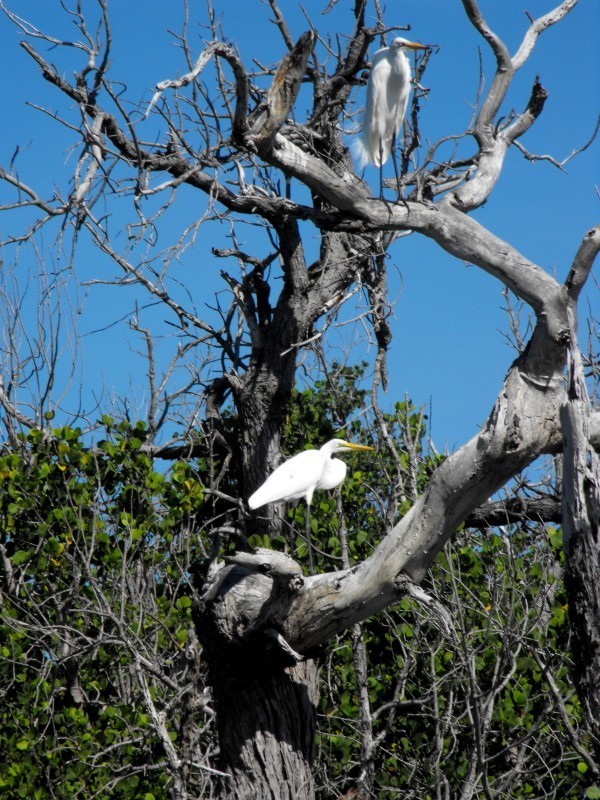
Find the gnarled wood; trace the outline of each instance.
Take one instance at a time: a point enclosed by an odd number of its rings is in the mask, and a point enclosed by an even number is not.
[[[592,734],[596,755],[600,757],[600,659],[600,582],[597,577],[600,566],[600,457],[590,445],[590,406],[585,383],[582,361],[575,342],[570,351],[568,394],[560,410],[560,416],[564,442],[563,469],[564,473],[563,500],[563,537],[565,548],[565,582],[569,605],[569,615],[575,642],[573,650],[575,679]],[[574,308],[571,317],[572,330],[576,328]]]
[[[197,629],[203,640],[210,663],[210,678],[217,713],[221,763],[232,777],[223,784],[223,796],[237,800],[261,798],[310,800],[315,794],[311,771],[318,690],[318,664],[312,660],[304,660],[289,647],[280,634],[292,600],[304,583],[299,566],[286,555],[259,549],[255,554],[239,553],[216,573],[213,583],[205,595]]]
[[[510,148],[541,115],[546,93],[537,80],[525,110],[503,126],[498,116],[516,70],[523,65],[539,34],[570,11],[576,0],[567,0],[531,25],[515,57],[484,20],[475,0],[462,0],[468,18],[493,51],[497,66],[472,130],[476,153],[458,163],[434,164],[414,178],[415,192],[396,204],[377,199],[354,172],[340,135],[341,114],[376,31],[364,27],[364,3],[355,4],[357,28],[331,77],[307,66],[317,35],[305,32],[295,47],[277,12],[275,16],[291,51],[282,60],[267,91],[253,83],[233,49],[212,41],[183,77],[157,85],[160,95],[192,83],[212,56],[228,60],[236,85],[221,84],[223,108],[229,109],[230,124],[221,126],[221,110],[198,118],[207,127],[200,150],[176,123],[178,111],[169,118],[169,144],[142,144],[125,112],[109,113],[99,102],[106,61],[96,74],[87,64],[72,83],[28,43],[23,45],[48,80],[92,123],[82,137],[96,159],[86,180],[66,199],[44,200],[19,179],[0,169],[0,176],[48,218],[59,216],[85,230],[124,272],[178,317],[182,330],[193,328],[219,348],[225,365],[219,378],[218,405],[230,389],[239,418],[240,486],[247,497],[279,459],[283,417],[294,383],[298,347],[358,276],[368,276],[380,232],[412,231],[432,239],[445,251],[492,274],[534,310],[537,325],[525,352],[511,367],[482,432],[444,461],[415,505],[390,531],[381,530],[381,540],[370,559],[339,572],[303,578],[293,562],[263,553],[239,554],[219,569],[197,612],[214,694],[221,748],[221,765],[231,776],[223,785],[223,795],[239,798],[310,798],[314,792],[311,769],[318,673],[313,650],[341,631],[396,602],[406,590],[406,575],[419,582],[458,525],[507,481],[544,452],[556,451],[561,435],[560,407],[566,440],[570,492],[564,494],[573,626],[580,643],[579,673],[591,723],[596,726],[599,706],[593,683],[598,674],[598,590],[597,479],[585,472],[593,461],[588,449],[593,427],[579,397],[567,397],[562,380],[568,347],[574,347],[575,328],[569,316],[598,249],[598,230],[584,240],[565,286],[465,213],[489,200]],[[112,250],[107,230],[83,203],[104,158],[107,177],[115,165],[137,167],[139,192],[146,177],[163,172],[173,190],[183,184],[203,192],[211,205],[267,223],[284,280],[277,300],[271,307],[259,259],[252,277],[226,278],[233,295],[232,318],[237,310],[251,336],[246,354],[239,355],[241,335],[214,328],[173,300],[166,291]],[[300,182],[312,192],[312,206],[277,195],[275,180],[245,184],[244,169],[260,175],[266,166]],[[313,81],[315,105],[305,126],[290,117],[302,81]],[[307,266],[298,221],[310,220],[321,238],[318,262]],[[374,326],[380,348],[387,346],[390,331]],[[237,166],[239,183],[229,180]],[[383,290],[372,296],[381,306]],[[270,532],[277,530],[276,521],[268,520]]]

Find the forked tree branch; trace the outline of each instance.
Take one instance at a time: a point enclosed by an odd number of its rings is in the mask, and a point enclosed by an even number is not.
[[[511,59],[507,48],[502,41],[491,29],[483,17],[476,0],[463,0],[463,5],[470,21],[486,41],[494,54],[496,62],[496,71],[489,90],[484,98],[475,122],[473,133],[479,147],[478,169],[473,177],[447,196],[446,202],[450,202],[462,211],[472,210],[486,201],[498,180],[508,148],[528,130],[542,112],[547,94],[537,77],[527,107],[506,129],[498,129],[496,118],[505,99],[515,73],[523,64],[531,52],[541,32],[557,22],[570,12],[578,0],[567,0],[548,14],[532,23],[515,58]]]
[[[306,72],[308,62],[313,49],[316,37],[313,31],[308,31],[301,36],[293,49],[282,59],[267,93],[264,106],[258,109],[251,122],[250,139],[259,151],[271,145],[274,138],[285,122],[292,110]]]
[[[203,51],[190,71],[176,79],[167,79],[160,82],[156,85],[156,91],[146,111],[146,117],[167,89],[179,89],[195,81],[210,61],[215,55],[222,58],[228,62],[234,74],[236,90],[236,102],[233,123],[233,134],[235,139],[241,139],[247,131],[247,118],[249,98],[249,83],[245,69],[241,61],[231,47],[219,41],[212,41]]]
[[[512,63],[515,70],[519,69],[526,61],[530,55],[535,45],[540,34],[546,29],[559,22],[570,13],[580,0],[565,0],[551,11],[535,20],[531,20],[531,24],[518,50],[512,59]]]
[[[600,249],[600,224],[587,232],[577,252],[570,271],[565,283],[569,296],[573,302],[576,302],[582,289],[586,282],[594,263],[596,257]]]

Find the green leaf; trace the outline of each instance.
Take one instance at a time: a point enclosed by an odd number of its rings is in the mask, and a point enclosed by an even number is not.
[[[548,528],[548,531],[550,542],[553,548],[558,550],[562,548],[563,542],[563,538],[561,529],[557,530],[553,528]]]
[[[11,558],[11,562],[15,565],[20,565],[26,562],[30,559],[34,552],[30,550],[18,550],[13,554]]]

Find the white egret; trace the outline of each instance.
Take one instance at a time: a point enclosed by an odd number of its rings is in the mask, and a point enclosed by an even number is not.
[[[256,509],[268,503],[284,500],[296,500],[305,498],[309,508],[316,489],[330,490],[340,485],[346,476],[347,466],[341,459],[332,458],[332,454],[346,451],[373,450],[372,447],[356,444],[339,439],[335,439],[328,442],[318,450],[306,450],[284,461],[250,497],[248,501],[250,509]]]
[[[426,45],[418,44],[399,37],[393,40],[390,46],[379,49],[374,56],[367,86],[366,106],[363,120],[362,131],[353,143],[353,152],[361,168],[368,164],[380,167],[386,162],[392,150],[396,136],[400,133],[403,124],[411,88],[411,69],[404,51],[426,49]]]

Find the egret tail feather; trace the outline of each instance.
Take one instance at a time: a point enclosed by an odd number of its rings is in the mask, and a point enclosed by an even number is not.
[[[355,137],[351,143],[351,149],[352,155],[359,169],[362,169],[368,165],[374,164],[374,158],[367,139],[363,132]]]

